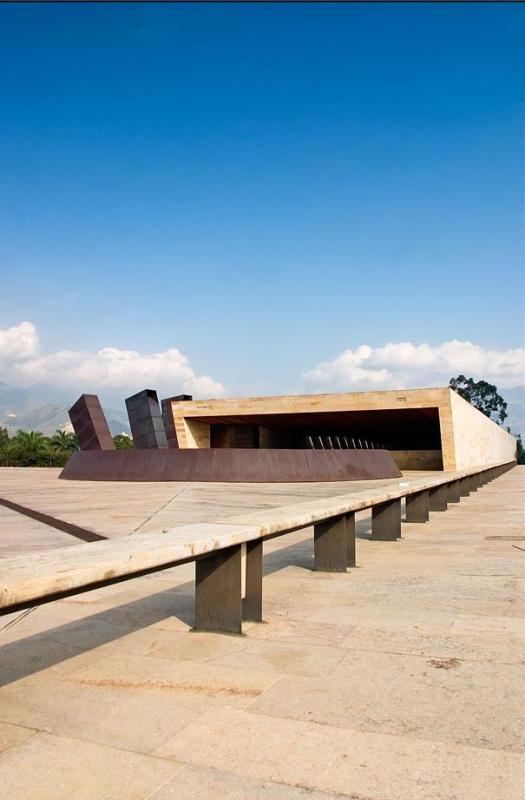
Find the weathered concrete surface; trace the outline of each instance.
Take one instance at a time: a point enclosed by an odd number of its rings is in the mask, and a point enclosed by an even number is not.
[[[71,800],[228,798],[234,800],[319,800],[344,797],[363,800],[521,800],[524,779],[523,740],[524,723],[525,607],[521,591],[525,570],[523,499],[524,468],[516,468],[423,524],[404,524],[399,542],[371,542],[369,514],[358,515],[358,568],[346,574],[313,573],[312,530],[288,535],[265,544],[264,623],[246,625],[246,636],[234,637],[188,632],[193,620],[193,564],[1,618],[0,638],[0,785],[9,800]],[[24,518],[32,534],[49,535],[48,547],[72,538]],[[238,495],[224,517],[242,512]],[[130,525],[126,511],[117,535]]]

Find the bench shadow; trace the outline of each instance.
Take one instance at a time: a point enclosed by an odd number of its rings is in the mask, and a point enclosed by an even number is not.
[[[85,617],[68,622],[18,640],[2,644],[2,631],[0,631],[0,686],[19,680],[81,654],[174,616],[190,628],[194,626],[194,581],[187,581],[179,585],[154,593],[155,578],[151,578],[152,594],[113,608],[104,609]],[[263,564],[263,574],[268,575],[290,566],[310,571],[313,563],[313,549],[312,536],[303,540],[265,554]],[[16,621],[4,629],[7,635]],[[57,603],[71,602],[66,600]]]

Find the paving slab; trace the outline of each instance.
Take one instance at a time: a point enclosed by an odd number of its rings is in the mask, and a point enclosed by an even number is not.
[[[198,717],[209,706],[188,693],[165,692],[159,687],[160,683],[150,686],[132,680],[85,682],[63,675],[29,678],[11,684],[3,688],[0,714],[3,720],[15,725],[34,728],[61,736],[71,737],[141,753],[148,753],[157,747],[170,736]]]
[[[23,743],[4,752],[0,761],[0,783],[3,795],[11,800],[73,800],[142,800],[166,783],[179,769],[178,765],[158,758],[71,738],[39,733]]]
[[[29,553],[33,552],[46,551],[70,545],[76,541],[71,536],[48,525],[0,505],[0,529],[2,533],[0,540],[0,558],[19,555],[22,550]]]
[[[151,797],[151,800],[193,800],[197,797],[206,797],[231,800],[326,800],[334,795],[305,788],[248,778],[224,771],[191,765],[185,765],[177,772],[175,777]]]
[[[185,660],[177,661],[159,657],[154,653],[143,658],[124,653],[106,657],[85,668],[66,676],[65,681],[79,686],[151,692],[169,697],[180,697],[198,705],[199,709],[206,709],[209,704],[243,707],[249,704],[281,677],[267,672],[217,665],[213,662],[201,662]]]
[[[369,513],[358,514],[357,568],[340,575],[313,572],[312,528],[264,543],[263,624],[247,623],[241,637],[193,632],[194,564],[188,564],[0,618],[0,784],[4,795],[17,800],[77,800],[221,798],[248,800],[326,800],[344,797],[362,800],[521,800],[525,776],[522,739],[525,677],[524,584],[525,579],[523,469],[518,467],[424,524],[403,524],[399,542],[371,542]],[[327,487],[273,487],[271,492],[249,486],[183,486],[157,486],[144,504],[132,485],[111,501],[77,485],[65,498],[73,521],[77,500],[87,525],[110,517],[109,536],[124,536],[132,523],[153,532],[156,517],[193,523],[201,513],[210,523],[251,510],[316,499]],[[56,475],[44,470],[36,472],[41,503],[56,507]],[[9,546],[20,537],[20,549],[35,547],[33,521],[22,517]],[[23,478],[17,478],[19,496],[24,493]]]
[[[352,652],[323,677],[285,677],[250,705],[251,712],[362,730],[400,735],[414,735],[426,740],[521,752],[525,743],[525,711],[524,698],[525,672],[522,666],[464,661],[456,657],[445,658],[372,652]],[[482,705],[477,703],[481,685],[491,685]],[[502,713],[502,708],[509,709],[516,703],[513,713]]]
[[[0,725],[0,753],[11,747],[19,745],[36,733],[36,730],[2,722]]]
[[[408,797],[429,800],[477,800],[481,797],[516,800],[522,797],[523,758],[517,753],[451,745],[408,735],[397,736],[364,732],[301,721],[255,715],[247,711],[221,709],[203,716],[159,748],[158,754],[184,762],[221,769],[227,765],[229,772],[254,779],[286,784],[352,798],[376,798],[383,800],[404,800]]]
[[[341,647],[354,651],[390,653],[396,655],[416,655],[441,660],[477,661],[495,663],[521,665],[525,664],[525,636],[509,634],[504,628],[494,633],[477,635],[469,625],[458,630],[455,626],[459,616],[451,627],[448,635],[426,634],[416,630],[403,632],[371,627],[355,627],[341,643]]]
[[[302,644],[295,643],[255,640],[250,643],[239,652],[215,659],[213,664],[267,672],[291,676],[326,676],[330,675],[334,667],[343,660],[345,656],[340,648],[323,646],[318,644],[310,644],[307,648]]]
[[[197,631],[192,631],[188,633],[182,633],[178,636],[168,635],[164,629],[158,632],[163,634],[164,640],[156,643],[151,652],[156,656],[175,660],[207,662],[230,656],[234,667],[243,666],[237,659],[238,653],[251,645],[247,637],[235,636],[227,636],[220,634]]]

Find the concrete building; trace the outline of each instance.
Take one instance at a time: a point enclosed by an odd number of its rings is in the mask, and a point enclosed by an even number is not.
[[[481,413],[450,388],[442,388],[246,398],[211,400],[172,399],[162,405],[171,411],[177,446],[181,448],[290,448],[365,446],[384,447],[389,450],[400,469],[455,470],[515,459],[516,440],[501,427]]]

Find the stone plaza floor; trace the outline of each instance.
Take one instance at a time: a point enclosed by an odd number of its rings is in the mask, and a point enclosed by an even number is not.
[[[195,797],[234,800],[483,800],[521,800],[524,794],[525,682],[525,606],[522,592],[525,573],[524,468],[519,466],[423,524],[402,524],[402,539],[395,542],[370,541],[370,513],[358,514],[357,568],[345,574],[313,573],[312,528],[265,543],[264,623],[246,625],[243,637],[193,632],[193,563],[0,617],[0,792],[10,800],[183,800]],[[227,518],[250,508],[265,508],[350,491],[349,484],[242,485],[210,484],[92,484],[57,481],[58,470],[0,470],[0,497],[104,536],[123,536],[188,522]],[[83,542],[63,531],[0,505],[0,557]]]

